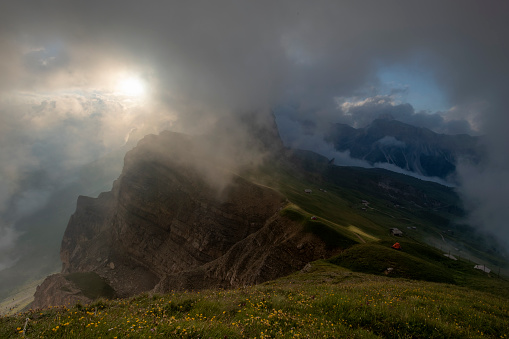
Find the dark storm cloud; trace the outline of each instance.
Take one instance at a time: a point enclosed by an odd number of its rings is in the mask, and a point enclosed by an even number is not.
[[[363,124],[383,113],[395,115],[408,122],[442,132],[459,133],[474,131],[485,134],[492,150],[490,162],[483,171],[464,171],[465,200],[481,190],[486,190],[486,201],[502,198],[494,183],[469,188],[469,176],[488,176],[491,168],[498,167],[500,174],[492,178],[506,178],[509,164],[506,151],[509,141],[506,135],[508,98],[505,91],[509,79],[508,2],[452,1],[405,2],[401,1],[358,1],[354,2],[314,1],[267,2],[263,1],[92,1],[3,1],[0,5],[0,88],[2,96],[2,156],[12,163],[0,169],[5,173],[0,201],[3,207],[23,191],[15,168],[43,168],[43,154],[60,159],[52,165],[61,169],[88,157],[75,158],[80,154],[99,154],[108,150],[131,129],[155,132],[167,127],[186,132],[202,132],[235,112],[257,111],[266,112],[275,107],[293,107],[280,116],[281,130],[291,130],[295,124],[305,123],[306,135],[317,134],[331,123],[347,121]],[[337,98],[379,98],[377,73],[382,67],[411,65],[431,74],[454,108],[431,115],[413,110],[412,103],[384,101],[351,107],[349,115],[339,108]],[[80,95],[52,98],[52,94],[15,106],[9,104],[12,93],[53,93],[64,90],[100,91],[104,89],[111,74],[120,70],[135,71],[152,87],[152,102],[143,109],[125,114],[123,103],[105,100],[104,107],[95,102],[93,111],[88,108],[89,96],[79,101]],[[34,137],[42,146],[32,149]],[[113,128],[120,120],[123,128]],[[323,147],[315,137],[317,148]],[[391,95],[403,94],[397,89]]]
[[[56,1],[47,3],[35,2],[30,6],[13,3],[4,5],[3,12],[10,14],[3,25],[17,32],[24,29],[24,42],[46,49],[27,53],[36,56],[34,63],[52,63],[49,56],[68,55],[58,65],[72,72],[81,67],[94,67],[85,60],[110,59],[126,60],[153,67],[164,90],[161,94],[170,104],[200,102],[207,108],[210,104],[223,109],[256,108],[262,105],[271,105],[282,99],[298,101],[303,110],[331,107],[333,96],[351,96],[369,81],[376,81],[375,73],[380,65],[404,64],[419,59],[418,65],[425,67],[439,79],[444,91],[459,103],[492,94],[495,80],[501,81],[507,68],[503,53],[507,53],[503,30],[507,28],[501,4],[482,5],[477,2],[460,1],[415,3],[373,1],[344,4],[328,1],[310,2],[273,2],[183,2],[151,1],[143,5],[136,1],[92,1],[74,2]],[[73,61],[74,50],[87,55]]]

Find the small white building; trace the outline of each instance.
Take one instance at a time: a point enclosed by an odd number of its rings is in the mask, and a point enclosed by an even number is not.
[[[475,265],[474,268],[477,269],[481,270],[487,273],[490,273],[491,271],[491,269],[490,269],[484,265]]]
[[[304,192],[308,194],[311,194],[312,192],[312,190],[310,189],[305,189]]]
[[[403,234],[403,232],[397,228],[392,228],[390,229],[391,235],[396,236],[402,236]]]

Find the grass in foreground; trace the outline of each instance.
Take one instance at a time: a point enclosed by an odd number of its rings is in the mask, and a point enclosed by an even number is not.
[[[379,337],[404,338],[478,338],[483,337],[506,338],[509,325],[509,311],[507,299],[453,285],[389,278],[352,272],[320,260],[312,264],[306,273],[299,272],[272,282],[236,290],[174,293],[166,295],[144,295],[125,300],[111,301],[98,301],[90,305],[77,305],[71,308],[56,308],[44,310],[34,310],[15,316],[0,318],[0,338],[21,338],[25,319],[30,318],[26,333],[27,338],[51,337],[58,338],[78,337],[83,338],[162,338],[166,337],[183,338],[248,338],[297,337],[372,338]]]

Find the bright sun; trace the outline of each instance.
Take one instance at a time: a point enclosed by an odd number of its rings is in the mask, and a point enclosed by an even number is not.
[[[128,96],[142,96],[145,92],[145,85],[142,79],[135,76],[130,76],[119,80],[117,86],[117,90],[121,93]]]

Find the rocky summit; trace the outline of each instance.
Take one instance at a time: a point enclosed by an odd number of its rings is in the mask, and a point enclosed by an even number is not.
[[[123,171],[110,192],[102,193],[96,198],[82,196],[78,198],[76,210],[69,220],[61,245],[62,272],[48,277],[37,289],[32,308],[87,302],[99,296],[129,297],[146,291],[163,292],[174,290],[235,287],[258,283],[282,276],[302,268],[312,260],[331,255],[331,251],[320,238],[303,230],[300,224],[279,213],[288,203],[285,197],[270,188],[255,184],[235,174],[209,152],[205,142],[181,134],[164,132],[157,136],[150,135],[141,140],[135,148],[126,154]]]

